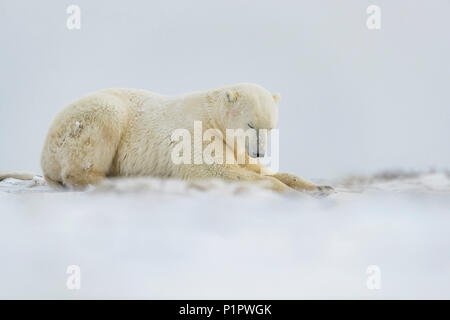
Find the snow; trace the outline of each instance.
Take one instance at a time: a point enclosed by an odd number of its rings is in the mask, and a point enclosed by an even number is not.
[[[49,188],[40,176],[28,181],[9,179],[0,182],[0,298],[73,298],[228,299],[377,298],[450,298],[450,174],[443,172],[412,173],[393,172],[367,177],[351,177],[330,182],[338,192],[326,198],[319,199],[304,195],[278,195],[254,186],[241,183],[230,184],[219,181],[197,182],[143,178],[109,180],[84,192],[58,192]],[[79,265],[81,269],[81,290],[69,290],[66,286],[68,265]],[[370,265],[379,266],[381,273],[381,289],[369,290],[366,284],[369,276],[366,271]]]

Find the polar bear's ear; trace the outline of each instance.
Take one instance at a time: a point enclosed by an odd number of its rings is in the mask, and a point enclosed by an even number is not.
[[[272,94],[273,100],[274,100],[276,104],[278,104],[281,98],[281,95],[278,93],[274,94]]]
[[[236,92],[230,91],[226,91],[226,96],[229,103],[232,104],[236,102],[239,96],[240,95]]]

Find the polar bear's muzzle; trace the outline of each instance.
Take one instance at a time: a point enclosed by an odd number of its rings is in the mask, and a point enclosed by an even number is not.
[[[261,158],[265,156],[266,150],[266,145],[267,137],[266,132],[261,131],[263,130],[258,130],[255,135],[250,136],[248,143],[246,146],[248,155],[253,158]]]
[[[257,150],[255,151],[251,151],[249,152],[249,156],[253,158],[261,158],[265,156],[265,151],[263,150]]]
[[[261,158],[265,156],[265,155],[266,154],[257,152],[255,153],[250,155],[251,157],[256,158]]]

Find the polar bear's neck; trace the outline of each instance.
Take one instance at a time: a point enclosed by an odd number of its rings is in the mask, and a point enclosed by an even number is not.
[[[215,101],[210,97],[210,93],[207,91],[205,92],[197,92],[184,95],[182,99],[183,103],[184,115],[188,115],[186,120],[195,121],[202,121],[203,130],[212,129],[212,128],[216,129],[223,130],[221,121],[217,121],[221,119],[220,110],[215,104]]]

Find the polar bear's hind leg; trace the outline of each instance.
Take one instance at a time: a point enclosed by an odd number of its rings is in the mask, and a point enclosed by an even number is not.
[[[65,172],[63,172],[62,177],[63,182],[62,182],[64,186],[68,186],[73,189],[83,189],[87,186],[91,184],[96,184],[105,177],[105,173],[101,172],[86,171],[82,169],[76,170],[74,168],[70,168]]]
[[[45,144],[41,163],[44,175],[50,183],[55,182],[74,189],[82,189],[88,185],[97,183],[107,175],[110,169],[120,141],[121,131],[121,124],[118,109],[115,105],[88,105],[79,103],[66,110],[56,122],[49,135]]]
[[[78,137],[73,137],[74,141],[65,152],[67,156],[61,166],[61,174],[62,182],[65,186],[69,186],[76,189],[81,189],[88,185],[97,183],[106,176],[111,167],[113,159],[116,153],[120,137],[119,131],[114,121],[103,121],[100,123],[88,123],[84,126],[83,131]]]

